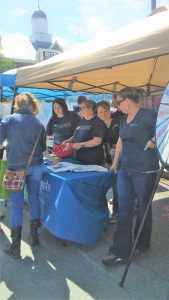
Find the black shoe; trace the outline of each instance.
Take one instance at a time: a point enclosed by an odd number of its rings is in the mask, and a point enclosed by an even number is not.
[[[17,227],[19,228],[13,229],[11,230],[11,234],[12,242],[9,248],[4,250],[4,253],[11,257],[16,259],[20,259],[21,258],[20,251],[21,237],[22,227]]]
[[[118,257],[113,254],[112,254],[105,256],[102,260],[102,262],[103,264],[108,266],[111,265],[115,265],[123,263],[127,262],[126,261],[126,259],[123,259]]]

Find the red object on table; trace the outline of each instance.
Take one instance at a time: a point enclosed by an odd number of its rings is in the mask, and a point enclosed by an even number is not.
[[[52,152],[54,154],[58,157],[61,158],[68,157],[72,155],[74,150],[72,147],[73,144],[71,143],[65,143],[67,144],[56,145],[53,147]]]

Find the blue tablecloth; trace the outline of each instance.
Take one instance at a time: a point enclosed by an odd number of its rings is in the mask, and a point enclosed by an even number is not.
[[[40,195],[42,218],[42,222],[49,231],[56,236],[61,238],[94,247],[99,239],[108,220],[108,214],[106,194],[108,189],[112,186],[113,173],[107,172],[90,172],[76,173],[72,172],[54,173],[47,171],[44,175],[41,184]]]

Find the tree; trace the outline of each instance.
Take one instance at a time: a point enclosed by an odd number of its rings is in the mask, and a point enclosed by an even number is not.
[[[2,73],[8,70],[15,68],[15,63],[11,60],[10,59],[5,57],[1,54],[0,55],[0,73]]]

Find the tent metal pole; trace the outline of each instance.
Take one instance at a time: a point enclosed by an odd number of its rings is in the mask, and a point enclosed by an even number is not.
[[[151,10],[152,12],[155,8],[156,10],[156,0],[151,0]]]
[[[1,101],[2,103],[3,95],[3,86],[1,86]]]
[[[17,85],[14,86],[13,95],[13,99],[11,109],[11,114],[13,114],[15,101],[15,97],[17,93],[17,89],[19,89],[15,86]]]
[[[119,285],[120,287],[124,287],[125,278],[126,278],[129,268],[133,258],[135,249],[143,227],[146,217],[151,205],[153,199],[159,183],[161,177],[163,172],[166,165],[166,164],[163,163],[160,170],[159,171],[156,178],[153,190],[150,197],[149,201],[140,225],[138,232],[133,245],[130,256],[127,262],[127,264],[126,266],[120,282]]]

